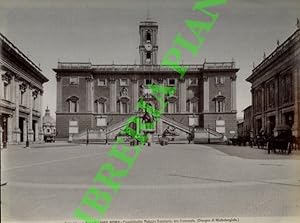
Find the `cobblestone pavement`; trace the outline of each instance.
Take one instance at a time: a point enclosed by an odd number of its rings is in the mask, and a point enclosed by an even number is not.
[[[209,144],[211,145],[206,145],[212,147],[220,151],[232,156],[235,156],[247,159],[263,159],[270,160],[283,159],[300,160],[300,150],[293,150],[291,154],[291,155],[284,154],[278,153],[274,154],[272,151],[269,155],[267,152],[267,149],[259,149],[255,146],[251,148],[250,146],[237,146],[229,145]]]
[[[248,147],[238,147],[222,145],[201,145],[173,144],[163,147],[156,145],[144,148],[139,158],[127,177],[119,180],[122,184],[120,191],[114,194],[111,206],[106,214],[105,218],[176,218],[226,216],[243,217],[277,217],[300,216],[300,186],[299,155],[296,151],[293,156],[272,154],[268,156],[267,151],[255,149]],[[71,145],[56,144],[49,146],[44,146],[32,148],[12,147],[1,151],[1,176],[3,181],[8,181],[7,185],[1,187],[1,217],[3,221],[54,221],[63,222],[73,219],[72,214],[75,208],[78,207],[83,194],[88,187],[92,185],[92,180],[102,163],[109,161],[105,153],[110,149],[111,145]],[[100,189],[106,189],[101,185],[95,185]]]

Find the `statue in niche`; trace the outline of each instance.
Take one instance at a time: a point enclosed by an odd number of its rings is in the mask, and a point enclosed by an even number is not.
[[[120,96],[122,97],[126,96],[127,98],[128,94],[128,89],[124,87],[120,90]]]

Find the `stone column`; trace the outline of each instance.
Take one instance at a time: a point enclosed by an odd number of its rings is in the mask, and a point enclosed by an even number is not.
[[[26,119],[24,119],[23,122],[23,141],[26,142],[27,140],[27,131],[28,127],[27,129],[27,123],[28,123]]]
[[[86,88],[87,101],[86,104],[88,113],[89,112],[94,112],[94,82],[93,78],[89,77],[87,78],[86,79],[86,86],[87,90]]]
[[[275,79],[275,105],[276,110],[275,113],[275,127],[280,124],[279,109],[279,99],[280,95],[279,91],[280,93],[279,88],[279,76],[277,75]]]
[[[256,112],[255,95],[254,97],[255,91],[252,87],[251,89],[250,92],[251,90],[252,104],[252,108],[251,123],[251,129],[253,133],[253,135],[256,135],[256,125],[254,117]]]
[[[132,79],[132,91],[133,93],[132,96],[133,94],[132,99],[132,112],[136,112],[137,110],[138,94],[139,89],[138,84],[138,80],[134,79],[133,81]]]
[[[39,140],[39,123],[37,122],[34,123],[35,133],[34,131],[35,135],[35,141],[38,142]]]
[[[32,142],[33,142],[33,138],[34,138],[33,136],[34,132],[32,128],[33,126],[32,112],[33,108],[32,109],[33,104],[32,97],[33,99],[32,92],[32,87],[30,86],[28,86],[27,95],[28,96],[27,99],[27,104],[29,108],[28,125],[29,125],[28,128],[29,141]]]
[[[293,78],[294,96],[294,121],[293,128],[292,126],[293,135],[299,139],[300,135],[300,76],[300,69],[299,67],[296,67],[293,72]],[[298,57],[298,66],[299,66],[300,59]]]
[[[43,93],[44,92],[40,91],[38,97],[39,101],[38,105],[39,103],[39,107],[38,109],[40,113],[40,116],[38,120],[39,132],[39,139],[40,143],[43,143],[44,141],[43,123],[42,116],[43,112],[42,114],[43,108]]]
[[[8,133],[7,138],[8,144],[11,144],[13,141],[13,128],[14,128],[13,124],[13,120],[12,116],[9,116],[7,120],[7,135]]]
[[[265,109],[265,85],[263,84],[261,88],[261,99],[260,99],[262,103],[261,104],[262,107],[261,108],[262,113],[261,111],[262,116],[261,114],[262,118],[262,127],[265,131],[265,133],[267,128],[266,124]]]
[[[186,113],[186,99],[187,101],[186,92],[186,83],[185,79],[181,79],[183,80],[179,80],[179,104],[180,102],[179,108],[179,112],[182,113]]]
[[[62,80],[60,76],[56,75],[57,85],[57,94],[56,107],[56,111],[58,112],[62,112]]]
[[[20,93],[20,82],[17,78],[13,77],[13,81],[14,85],[13,87],[15,103],[15,110],[13,116],[13,123],[15,123],[14,129],[13,132],[13,139],[14,143],[19,143],[20,141],[20,134],[21,132],[19,128],[19,111]]]
[[[116,81],[117,80],[113,79],[108,80],[110,81],[110,112],[112,113],[116,113],[116,92],[117,94],[116,90],[117,91],[116,85]]]
[[[2,70],[0,70],[0,99],[4,98],[4,88],[3,84],[2,75],[6,73]],[[2,142],[1,140],[0,142]]]
[[[203,112],[209,112],[209,79],[206,75],[204,78],[203,76],[203,105],[204,103],[203,107],[204,106]]]
[[[236,76],[232,76],[234,77],[231,77],[231,111],[236,112]]]

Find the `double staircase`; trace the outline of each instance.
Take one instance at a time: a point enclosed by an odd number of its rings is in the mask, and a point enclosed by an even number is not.
[[[73,135],[73,142],[80,143],[85,143],[88,137],[90,143],[102,143],[106,141],[106,139],[111,140],[115,138],[115,137],[120,131],[124,126],[128,124],[128,119],[117,123],[113,125],[108,127],[106,131],[94,130],[89,130],[87,137],[87,131],[84,131],[78,134]],[[211,129],[205,128],[196,128],[194,134],[195,138],[194,139],[194,144],[205,143],[219,143],[224,142],[224,135],[215,131]],[[162,115],[160,119],[163,123],[176,129],[187,134],[191,134],[193,129],[185,125],[172,119]],[[155,140],[155,135],[154,138]]]

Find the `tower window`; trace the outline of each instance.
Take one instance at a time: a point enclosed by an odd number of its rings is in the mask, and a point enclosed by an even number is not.
[[[151,41],[151,35],[149,31],[146,33],[146,39],[147,41]]]
[[[149,52],[147,52],[146,57],[146,59],[151,59],[151,53]]]

